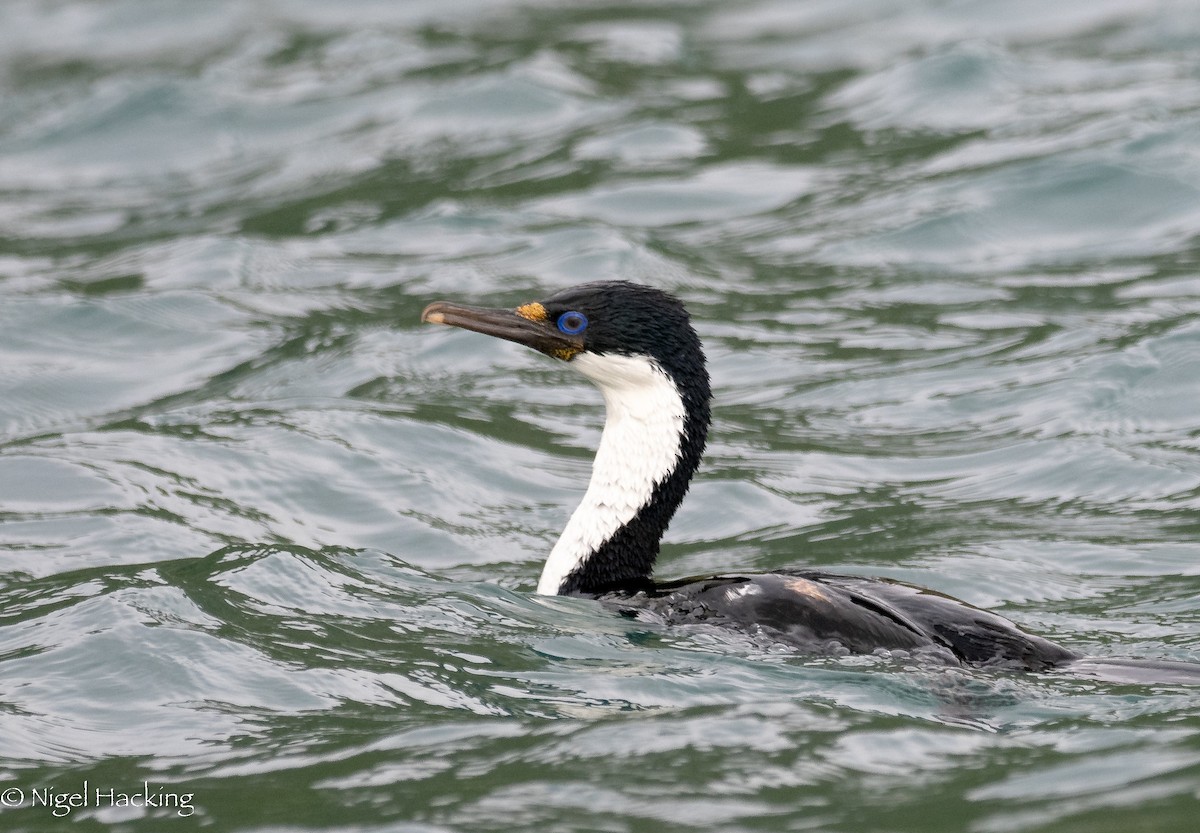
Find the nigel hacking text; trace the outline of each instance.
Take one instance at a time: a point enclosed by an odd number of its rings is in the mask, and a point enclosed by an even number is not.
[[[128,792],[106,787],[89,788],[89,781],[83,780],[80,790],[66,791],[53,788],[34,788],[25,789],[14,787],[0,789],[0,805],[7,807],[27,806],[48,808],[54,817],[68,816],[73,810],[83,808],[131,807],[150,809],[174,809],[179,817],[191,817],[195,810],[192,802],[194,793],[173,792],[161,786],[156,787],[143,780],[141,790]]]

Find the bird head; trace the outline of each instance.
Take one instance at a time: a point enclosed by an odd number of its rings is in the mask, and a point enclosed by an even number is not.
[[[453,326],[519,343],[562,361],[574,362],[581,356],[643,356],[653,361],[676,380],[705,373],[701,345],[681,302],[672,295],[652,287],[621,281],[602,281],[570,287],[541,300],[532,301],[510,309],[482,308],[441,301],[426,306],[421,321]],[[595,363],[584,362],[576,368],[590,376]]]

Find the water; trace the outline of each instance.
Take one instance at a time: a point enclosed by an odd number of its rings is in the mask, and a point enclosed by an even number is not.
[[[417,322],[431,299],[514,305],[582,280],[625,276],[669,288],[686,298],[706,342],[717,396],[711,451],[665,545],[660,575],[807,565],[909,580],[967,599],[1090,655],[1200,661],[1199,435],[1200,369],[1200,9],[1190,2],[999,2],[293,3],[18,0],[0,5],[0,797],[4,831],[752,831],[1193,831],[1200,806],[1200,694],[1189,686],[907,667],[877,659],[803,660],[732,634],[637,627],[583,601],[532,596],[541,561],[581,492],[600,425],[599,396],[567,370],[517,347]]]

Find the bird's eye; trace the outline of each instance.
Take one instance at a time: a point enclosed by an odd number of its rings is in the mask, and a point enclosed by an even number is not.
[[[583,313],[575,311],[568,311],[560,315],[557,320],[557,326],[560,331],[569,335],[576,335],[584,331],[588,325],[588,321],[586,317]]]

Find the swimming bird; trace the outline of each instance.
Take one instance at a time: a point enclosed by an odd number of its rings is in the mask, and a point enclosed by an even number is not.
[[[489,309],[442,301],[426,306],[421,319],[519,343],[565,363],[592,381],[604,396],[606,417],[588,488],[547,559],[536,590],[539,594],[592,596],[633,618],[669,624],[707,624],[740,629],[815,655],[887,653],[931,657],[945,664],[1006,667],[1036,671],[1062,666],[1080,658],[1074,651],[1023,630],[1004,618],[943,594],[897,581],[801,569],[764,573],[734,572],[656,583],[652,575],[662,536],[685,495],[703,454],[710,422],[710,383],[701,342],[681,301],[664,291],[622,280],[582,284],[512,309]]]

